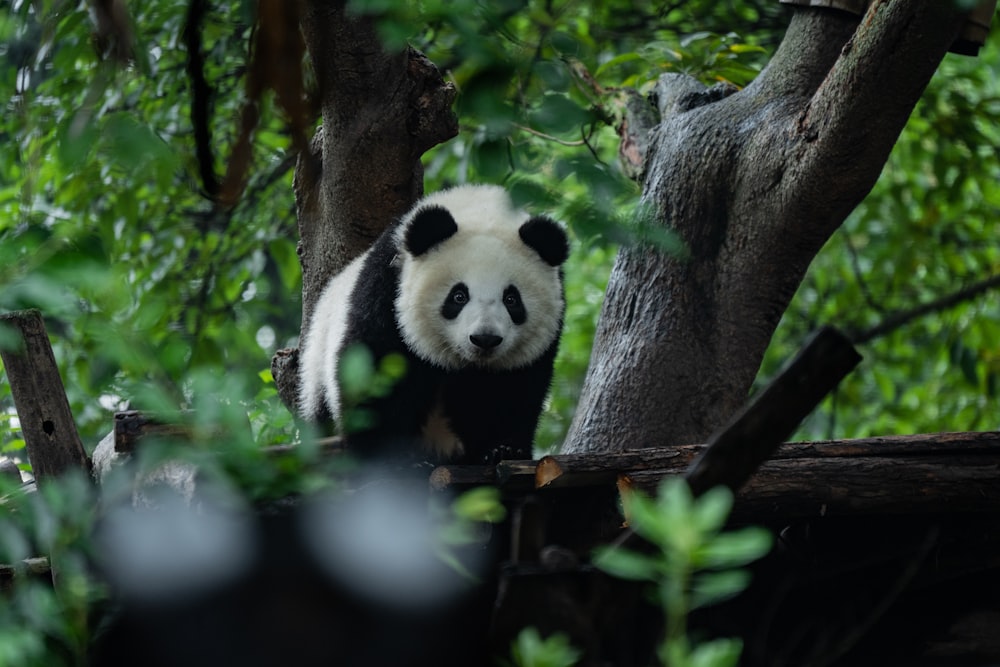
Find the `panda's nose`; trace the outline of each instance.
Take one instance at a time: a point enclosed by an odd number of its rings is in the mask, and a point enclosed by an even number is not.
[[[501,336],[490,334],[470,334],[470,340],[475,346],[484,350],[490,350],[497,347],[501,343],[503,339]]]

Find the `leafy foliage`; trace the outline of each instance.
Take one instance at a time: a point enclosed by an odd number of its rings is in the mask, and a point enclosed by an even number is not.
[[[749,574],[740,568],[766,555],[773,545],[770,533],[763,529],[751,527],[722,532],[733,503],[732,493],[725,487],[717,487],[694,499],[686,481],[678,476],[662,481],[654,500],[638,492],[623,493],[622,500],[628,525],[656,548],[649,554],[616,547],[602,547],[595,552],[594,564],[613,576],[656,584],[656,599],[666,614],[666,628],[659,654],[661,664],[670,667],[723,667],[737,664],[742,648],[740,641],[721,639],[692,646],[687,630],[687,619],[690,611],[728,599],[744,590],[749,582]]]
[[[7,488],[9,482],[0,482],[0,563],[13,564],[16,595],[5,594],[4,604],[0,606],[0,663],[13,666],[34,665],[83,664],[94,629],[90,615],[92,605],[106,597],[103,587],[92,578],[88,569],[90,555],[83,534],[92,524],[98,510],[93,486],[80,473],[63,479],[59,485],[46,486],[34,494],[25,494],[23,490]],[[50,567],[57,568],[61,586],[58,595],[45,580],[46,575],[33,575],[28,561],[46,553]]]
[[[276,393],[261,373],[271,352],[290,338],[298,315],[299,285],[287,144],[280,119],[266,112],[255,138],[256,168],[243,198],[233,209],[220,209],[198,192],[183,49],[178,48],[186,8],[175,3],[157,2],[134,7],[135,36],[142,58],[125,70],[99,58],[91,43],[86,7],[74,2],[16,3],[5,20],[7,46],[0,70],[7,109],[0,130],[10,148],[0,165],[0,310],[38,307],[45,313],[72,407],[84,438],[92,442],[110,427],[110,410],[128,402],[137,407],[174,409],[192,404],[192,373],[212,373],[230,380],[232,398],[277,407]],[[219,4],[204,26],[206,74],[216,88],[215,120],[236,116],[250,18],[241,2]],[[3,448],[17,447],[13,431],[3,431]],[[0,400],[10,406],[6,384]],[[265,439],[277,435],[264,428]]]
[[[557,633],[543,639],[535,628],[530,627],[522,630],[512,644],[511,653],[513,660],[510,664],[516,667],[571,667],[576,664],[582,653],[570,645],[567,636]]]
[[[89,448],[110,428],[112,411],[126,404],[155,411],[195,407],[195,437],[189,451],[211,478],[236,481],[251,499],[267,499],[314,490],[327,482],[306,439],[296,455],[267,457],[260,445],[290,442],[297,432],[291,417],[279,402],[267,366],[274,350],[294,343],[300,320],[300,284],[291,178],[294,155],[287,125],[266,97],[253,136],[246,190],[233,207],[218,206],[201,191],[184,32],[186,4],[157,0],[130,4],[134,59],[127,67],[108,55],[84,3],[66,0],[0,2],[0,142],[0,310],[39,307],[45,315],[74,415]],[[412,43],[426,52],[460,87],[461,135],[426,155],[427,190],[470,181],[504,182],[520,197],[568,222],[577,243],[566,272],[567,315],[553,394],[538,436],[540,450],[557,446],[572,417],[616,245],[638,241],[681,253],[667,232],[647,228],[635,208],[639,190],[616,166],[616,94],[624,85],[645,92],[660,73],[672,70],[744,86],[766,62],[786,23],[786,9],[774,1],[598,2],[355,0],[355,11],[377,13],[389,44]],[[824,322],[864,329],[898,312],[999,272],[1000,250],[994,229],[1000,206],[1000,79],[1000,31],[995,30],[978,60],[949,55],[914,114],[875,189],[816,261],[775,336],[760,376],[768,377],[808,330]],[[1000,318],[995,291],[918,319],[865,347],[868,360],[802,429],[805,438],[997,427]],[[28,581],[0,612],[0,664],[23,665],[79,662],[89,631],[87,609],[102,593],[80,574],[86,547],[79,537],[93,519],[94,497],[80,479],[31,497],[4,495],[0,528],[0,562],[21,564],[26,556],[49,552],[69,585],[61,597]],[[655,559],[608,555],[609,568],[638,579],[681,573],[660,594],[680,610],[730,595],[745,582],[736,566],[761,550],[763,542],[719,533],[725,500],[714,496],[697,504],[666,488],[667,501],[630,500],[630,520],[662,548]],[[213,172],[224,173],[238,141],[254,1],[220,0],[209,4],[200,35],[205,79],[212,86]],[[737,653],[733,644],[691,646],[677,640],[664,649],[670,664],[723,664]],[[571,664],[573,652],[558,640],[525,634],[518,647],[522,664]],[[23,447],[7,383],[0,383],[0,454],[20,456]],[[455,511],[481,515],[497,508],[490,499],[472,496]],[[152,466],[170,451],[150,447],[142,464]],[[359,363],[358,378],[395,374]],[[470,538],[462,521],[447,547]],[[219,446],[218,425],[234,435]]]
[[[194,108],[184,35],[186,7],[157,1],[131,7],[135,62],[124,69],[95,49],[88,14],[79,3],[59,0],[49,3],[15,2],[2,26],[6,46],[0,68],[8,108],[0,132],[14,148],[0,164],[0,310],[39,307],[46,316],[71,403],[85,442],[93,444],[107,430],[111,411],[125,404],[151,410],[192,406],[192,374],[213,373],[232,382],[222,391],[252,412],[262,442],[287,441],[288,434],[264,425],[285,421],[265,368],[273,350],[294,343],[299,321],[300,282],[290,180],[294,155],[282,118],[266,103],[253,138],[253,161],[246,193],[233,208],[218,206],[205,196],[194,141]],[[670,236],[637,223],[632,212],[639,189],[615,167],[616,139],[603,93],[623,84],[647,86],[662,68],[695,73],[708,82],[729,76],[744,83],[766,55],[728,32],[733,15],[763,24],[758,43],[775,41],[781,12],[769,3],[692,4],[663,14],[657,3],[432,3],[358,2],[356,10],[379,13],[385,38],[397,45],[408,38],[438,62],[460,87],[461,137],[427,155],[427,190],[465,181],[500,181],[570,224],[579,248],[566,272],[569,307],[557,386],[538,440],[542,449],[555,447],[567,427],[587,362],[594,324],[615,244],[636,239],[671,245]],[[237,145],[254,2],[233,0],[209,4],[201,35],[204,77],[213,90],[210,125],[216,143],[214,172],[221,173]],[[0,447],[11,452],[21,445],[14,427],[0,430]],[[1,386],[0,402],[10,408],[9,388]]]
[[[767,378],[792,351],[790,343],[822,323],[860,332],[891,317],[1000,274],[1000,247],[994,230],[1000,213],[1000,124],[1000,82],[995,73],[1000,57],[1000,31],[995,30],[977,59],[954,55],[947,56],[906,126],[875,188],[818,256],[774,336],[760,375]],[[935,310],[859,347],[866,359],[802,426],[798,437],[808,439],[969,430],[998,429],[1000,364],[995,343],[1000,335],[1000,293],[994,287],[949,307]]]

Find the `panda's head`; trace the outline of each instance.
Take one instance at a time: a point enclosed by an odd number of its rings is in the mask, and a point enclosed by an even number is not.
[[[404,341],[415,354],[434,365],[451,370],[469,367],[502,370],[524,367],[542,356],[559,334],[564,308],[560,266],[568,256],[568,243],[564,230],[553,220],[515,209],[505,189],[494,186],[466,186],[436,193],[422,200],[402,219],[396,235],[401,274],[395,305],[397,322]]]

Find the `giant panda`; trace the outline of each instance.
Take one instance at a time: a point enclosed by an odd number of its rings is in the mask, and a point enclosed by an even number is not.
[[[457,186],[425,197],[383,233],[370,248],[327,283],[306,329],[300,351],[299,411],[306,420],[339,422],[343,408],[337,368],[344,350],[355,343],[364,343],[377,361],[394,352],[406,359],[405,373],[387,395],[364,400],[371,426],[345,435],[349,447],[362,456],[414,456],[438,462],[494,462],[499,458],[529,458],[537,424],[550,384],[565,310],[562,268],[570,250],[566,234],[560,225],[546,216],[533,216],[516,207],[502,186]]]

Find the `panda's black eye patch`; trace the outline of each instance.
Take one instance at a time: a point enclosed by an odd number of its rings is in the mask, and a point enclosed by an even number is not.
[[[456,318],[464,307],[469,301],[469,292],[467,286],[463,283],[458,283],[452,287],[442,305],[441,312],[443,317],[450,320]]]
[[[504,305],[514,324],[519,325],[523,324],[527,318],[527,313],[520,294],[516,286],[510,285],[504,291],[502,299]]]

